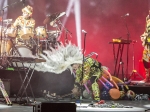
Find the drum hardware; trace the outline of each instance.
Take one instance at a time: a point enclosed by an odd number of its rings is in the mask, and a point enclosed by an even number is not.
[[[61,32],[62,31],[55,30],[53,31],[49,31],[46,33],[50,34],[54,35],[52,34],[57,34]]]
[[[61,13],[56,13],[51,15],[47,15],[46,18],[43,22],[43,24],[47,24],[53,21],[54,21],[59,18],[65,15],[67,13],[63,12]]]
[[[31,43],[32,47],[32,50],[31,48],[33,55],[37,55],[35,54],[39,55],[40,53],[40,49],[41,47],[39,43],[39,39],[35,38],[37,39],[33,38],[30,38]]]

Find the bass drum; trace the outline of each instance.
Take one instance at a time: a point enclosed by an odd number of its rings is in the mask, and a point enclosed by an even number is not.
[[[13,50],[15,51],[11,50],[12,55],[16,57],[29,57],[34,58],[35,56],[34,57],[32,50],[31,52],[31,48],[30,50],[27,46],[23,45],[18,45],[20,46],[15,46],[17,50]]]

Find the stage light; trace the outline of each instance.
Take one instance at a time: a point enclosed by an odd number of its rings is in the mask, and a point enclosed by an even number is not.
[[[77,43],[79,48],[81,49],[81,13],[80,15],[81,11],[80,4],[80,0],[75,0],[74,8],[75,14],[76,30],[77,38]]]

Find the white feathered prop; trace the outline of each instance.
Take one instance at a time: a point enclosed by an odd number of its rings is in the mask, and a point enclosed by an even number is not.
[[[31,69],[32,68],[38,71],[45,72],[50,72],[58,74],[62,73],[64,71],[69,68],[71,71],[72,73],[71,64],[75,63],[79,63],[82,64],[83,59],[83,55],[81,50],[76,46],[72,44],[71,43],[70,41],[68,44],[64,45],[62,44],[57,46],[59,47],[56,49],[48,50],[43,51],[43,54],[40,54],[40,58],[41,57],[47,61],[45,62],[37,63],[34,68],[34,64],[31,65]],[[29,67],[29,64],[26,63],[25,66],[28,67]]]

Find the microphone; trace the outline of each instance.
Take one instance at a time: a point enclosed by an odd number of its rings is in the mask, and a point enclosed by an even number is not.
[[[129,16],[129,13],[124,14],[126,15],[120,16],[123,17]]]
[[[19,1],[23,3],[23,6],[25,6],[25,0],[21,0]]]
[[[86,34],[87,32],[84,30],[81,31]]]

